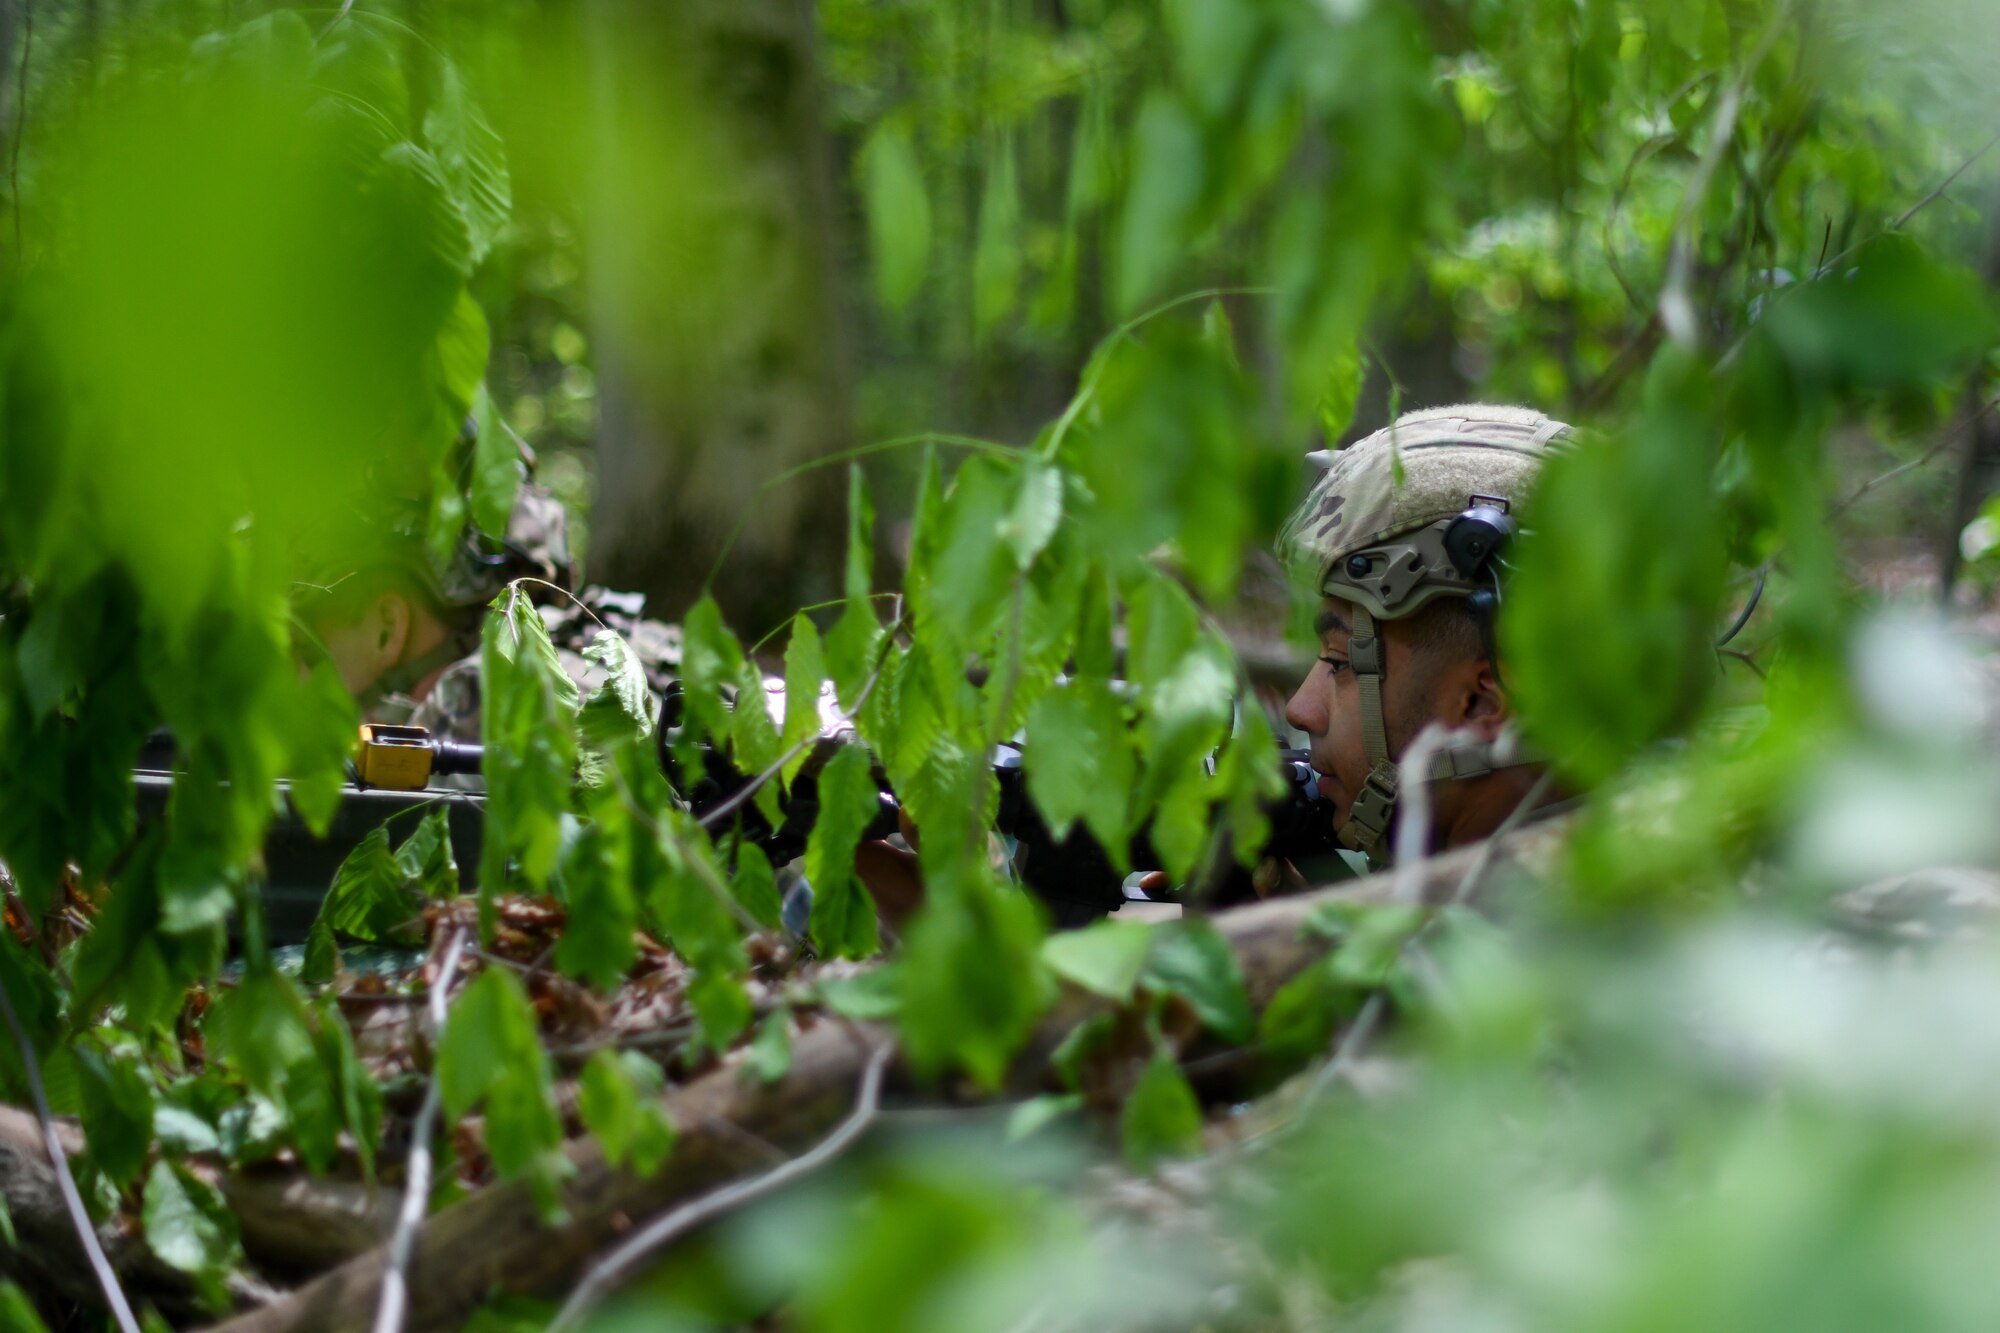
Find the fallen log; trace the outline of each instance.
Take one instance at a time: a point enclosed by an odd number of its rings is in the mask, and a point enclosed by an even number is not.
[[[668,1094],[664,1105],[679,1134],[671,1160],[646,1180],[610,1167],[595,1140],[575,1140],[564,1150],[571,1171],[561,1193],[562,1225],[543,1224],[525,1181],[509,1181],[487,1187],[427,1220],[418,1238],[411,1269],[407,1329],[421,1331],[454,1327],[497,1291],[551,1295],[576,1282],[594,1256],[639,1222],[737,1177],[769,1166],[769,1146],[794,1154],[805,1151],[849,1111],[867,1055],[885,1034],[829,1021],[800,1036],[787,1076],[766,1087],[727,1066]],[[1325,942],[1301,931],[1306,919],[1325,901],[1388,902],[1396,890],[1395,876],[1376,875],[1350,884],[1219,912],[1213,919],[1237,955],[1253,1004],[1261,1009],[1282,985],[1324,954]],[[379,1245],[271,1305],[217,1325],[214,1333],[346,1333],[370,1328],[388,1255]],[[1490,885],[1508,865],[1533,872],[1545,867],[1562,837],[1559,823],[1519,830],[1500,841],[1488,859],[1481,848],[1460,849],[1424,863],[1404,878],[1417,897],[1432,906],[1454,900],[1473,873]],[[1046,1078],[1049,1053],[1100,1003],[1074,994],[1044,1020],[1018,1062],[1012,1082],[1031,1087]]]

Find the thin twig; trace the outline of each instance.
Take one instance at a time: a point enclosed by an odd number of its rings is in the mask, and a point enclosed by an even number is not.
[[[408,1272],[418,1231],[427,1213],[433,1168],[431,1142],[442,1099],[441,1080],[433,1069],[411,1133],[405,1192],[389,1247],[373,1333],[400,1333],[408,1303]],[[434,1041],[442,1037],[448,1014],[451,984],[467,942],[467,932],[461,927],[454,930],[427,1000]]]
[[[1432,913],[1401,943],[1396,962],[1422,939],[1449,908],[1455,908],[1470,899],[1490,865],[1498,842],[1532,812],[1551,785],[1551,775],[1544,771],[1502,823],[1481,844],[1477,856],[1447,901]],[[1388,1002],[1387,982],[1376,987],[1330,1057],[1312,1081],[1305,1102],[1309,1106],[1349,1070],[1383,1020]]]
[[[549,1333],[567,1333],[594,1304],[629,1277],[631,1272],[688,1231],[712,1219],[777,1192],[835,1160],[866,1131],[876,1117],[884,1073],[896,1046],[886,1041],[875,1049],[865,1066],[853,1111],[835,1130],[810,1151],[770,1171],[723,1188],[673,1210],[645,1226],[591,1267],[549,1327]]]
[[[140,1327],[105,1252],[76,1185],[49,1106],[37,1056],[4,984],[0,984],[0,1011],[16,1045],[21,1058],[47,1152],[56,1171],[59,1186],[74,1227],[121,1333],[140,1333]]]
[[[1896,466],[1866,481],[1850,494],[1830,509],[1828,518],[1836,518],[1842,515],[1872,490],[1896,478],[1928,465],[1959,439],[1963,432],[1970,429],[2000,404],[2000,398],[1995,398],[1982,405],[1980,409],[1947,431],[1922,456]]]
[[[1824,260],[1816,267],[1815,276],[1822,276],[1839,265],[1870,241],[1884,235],[1898,231],[1946,193],[1964,173],[1988,155],[1996,146],[2000,146],[2000,131],[1993,136],[1949,173],[1940,183],[1910,206],[1885,228],[1884,232],[1846,246],[1830,260]]]

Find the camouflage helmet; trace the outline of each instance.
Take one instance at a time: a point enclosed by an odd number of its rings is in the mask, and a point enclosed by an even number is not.
[[[1467,596],[1490,584],[1476,557],[1468,574],[1465,530],[1447,542],[1455,520],[1484,506],[1510,516],[1539,469],[1569,433],[1569,427],[1529,408],[1464,404],[1409,413],[1383,429],[1339,451],[1317,451],[1307,458],[1325,469],[1280,538],[1284,554],[1310,578],[1317,592],[1347,598],[1381,619],[1404,618],[1441,595]],[[1473,533],[1470,555],[1486,556]]]
[[[1541,467],[1569,434],[1569,427],[1528,408],[1467,404],[1414,412],[1342,450],[1308,455],[1325,470],[1280,537],[1281,553],[1319,594],[1343,598],[1353,606],[1347,658],[1359,688],[1360,724],[1369,772],[1337,834],[1346,845],[1379,865],[1386,860],[1390,824],[1397,805],[1401,768],[1389,749],[1382,691],[1386,659],[1376,621],[1405,618],[1441,596],[1464,597],[1488,618],[1498,604],[1498,551],[1515,524],[1514,512]],[[1464,780],[1534,760],[1510,732],[1493,745],[1461,738],[1436,749],[1425,777],[1430,780]]]
[[[566,508],[549,490],[523,479],[503,537],[487,537],[468,522],[448,561],[425,560],[426,583],[440,604],[449,609],[465,609],[487,605],[508,583],[527,576],[569,590],[575,582]]]

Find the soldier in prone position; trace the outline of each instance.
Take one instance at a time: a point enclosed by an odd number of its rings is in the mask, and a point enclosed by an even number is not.
[[[657,696],[680,668],[680,629],[643,617],[644,596],[592,587],[576,591],[566,511],[556,497],[526,478],[525,473],[504,539],[492,541],[469,529],[442,565],[428,550],[422,530],[429,500],[381,501],[391,520],[373,524],[374,554],[309,586],[298,600],[300,618],[320,643],[369,721],[415,724],[442,738],[470,742],[480,740],[480,632],[485,611],[495,596],[517,579],[536,601],[566,670],[585,691],[597,685],[603,673],[581,655],[602,624],[630,641]],[[469,432],[458,447],[470,448]]]

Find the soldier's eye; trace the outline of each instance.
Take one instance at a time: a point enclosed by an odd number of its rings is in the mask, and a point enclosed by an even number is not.
[[[1329,667],[1330,672],[1337,675],[1339,671],[1348,668],[1349,664],[1346,660],[1336,658],[1329,656],[1322,656],[1318,660]]]

